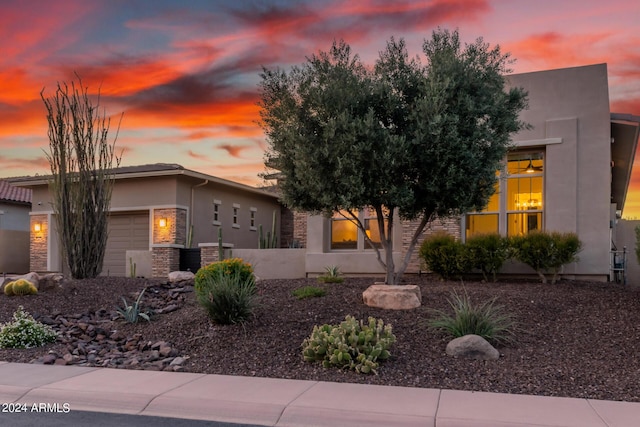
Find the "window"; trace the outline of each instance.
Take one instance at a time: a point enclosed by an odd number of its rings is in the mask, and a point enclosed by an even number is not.
[[[534,152],[516,152],[508,155],[504,176],[500,175],[496,186],[496,193],[491,197],[487,206],[483,211],[471,213],[466,216],[466,237],[494,232],[509,236],[523,235],[535,230],[543,230],[544,162],[543,151]]]
[[[249,228],[251,231],[255,231],[257,230],[256,225],[256,218],[257,208],[253,207],[250,207],[250,224]]]
[[[235,228],[240,228],[239,219],[239,215],[240,205],[234,203],[233,206],[232,223],[232,227]]]
[[[371,245],[366,240],[354,222],[339,213],[335,213],[331,220],[331,250],[356,250],[371,249]],[[374,209],[369,208],[362,211],[357,212],[359,220],[363,223],[369,240],[377,247],[381,248],[381,242],[376,213]]]
[[[221,201],[216,199],[214,199],[213,206],[213,225],[221,225],[220,214]]]

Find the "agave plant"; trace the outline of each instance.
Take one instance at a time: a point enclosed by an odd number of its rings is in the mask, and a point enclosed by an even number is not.
[[[145,320],[150,321],[149,314],[141,311],[141,304],[142,297],[146,289],[145,287],[140,293],[134,304],[130,305],[123,296],[122,299],[124,303],[124,307],[118,307],[117,310],[118,314],[128,323],[137,323],[140,317]]]

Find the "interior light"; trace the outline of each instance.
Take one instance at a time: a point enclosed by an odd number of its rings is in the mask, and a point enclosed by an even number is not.
[[[532,164],[532,160],[530,158],[529,163],[529,164],[525,171],[527,173],[534,173],[535,171],[535,170]]]

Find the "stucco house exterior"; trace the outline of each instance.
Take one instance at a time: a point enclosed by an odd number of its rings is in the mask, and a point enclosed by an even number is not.
[[[606,63],[578,67],[511,75],[507,76],[509,85],[522,87],[529,92],[529,107],[521,113],[521,119],[532,125],[531,129],[521,131],[513,137],[513,148],[505,159],[497,190],[484,211],[469,213],[461,217],[435,221],[429,226],[426,235],[439,228],[464,240],[473,234],[495,232],[509,236],[539,230],[577,233],[583,244],[580,260],[564,269],[564,276],[607,281],[610,273],[611,249],[616,240],[616,225],[623,209],[637,143],[640,117],[610,112]],[[327,265],[338,265],[343,272],[354,274],[382,273],[372,249],[365,248],[364,238],[354,226],[337,216],[331,219],[320,216],[309,216],[306,231],[306,274],[322,273]],[[394,243],[396,264],[400,261],[406,252],[414,224],[404,222],[401,227],[395,227]],[[510,262],[503,271],[507,273],[534,273],[526,266]],[[418,273],[422,268],[415,252],[407,273]],[[369,215],[364,211],[362,219],[367,220]]]
[[[274,210],[279,219],[281,206],[276,195],[256,188],[187,169],[175,164],[152,164],[137,166],[120,167],[114,170],[114,181],[108,229],[109,233],[102,275],[124,276],[131,274],[131,265],[136,263],[136,276],[159,277],[180,269],[180,253],[183,248],[200,248],[203,263],[210,262],[218,254],[218,234],[221,229],[225,248],[258,248],[258,226],[270,229]],[[12,179],[13,185],[33,191],[33,203],[30,215],[30,271],[65,271],[48,186],[48,177],[37,176]],[[280,221],[276,221],[279,235]]]
[[[31,207],[31,190],[24,188],[13,187],[7,180],[0,180],[0,273],[27,273],[29,266],[29,214]]]

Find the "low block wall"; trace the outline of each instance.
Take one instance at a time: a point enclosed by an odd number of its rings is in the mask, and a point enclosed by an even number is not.
[[[0,230],[0,273],[11,273],[24,274],[29,272],[29,231],[7,230]]]
[[[152,275],[152,252],[148,250],[126,250],[126,277],[132,277],[132,263],[135,264],[135,277],[141,277],[150,278]]]
[[[293,279],[306,277],[305,266],[306,249],[233,249],[233,257],[241,258],[253,266],[255,275],[262,279]]]

